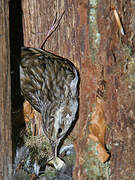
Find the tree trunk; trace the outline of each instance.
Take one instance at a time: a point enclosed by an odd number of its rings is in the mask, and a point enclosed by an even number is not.
[[[135,67],[133,51],[135,49],[134,28],[134,3],[132,0],[126,1],[122,0],[117,2],[113,1],[97,1],[99,0],[91,1],[80,1],[64,1],[60,0],[56,1],[45,1],[39,0],[37,1],[23,0],[22,3],[24,18],[23,24],[24,30],[24,45],[38,48],[43,40],[47,31],[51,25],[56,13],[60,14],[65,10],[65,14],[60,23],[60,25],[57,30],[50,38],[45,45],[45,49],[56,54],[67,58],[73,62],[79,70],[80,76],[80,95],[79,118],[73,131],[75,150],[76,148],[76,162],[73,174],[75,179],[82,180],[107,179],[134,179],[135,159],[133,156],[135,150],[133,148],[135,144],[134,140],[135,136],[134,132],[135,126],[135,90],[134,92],[135,82],[134,73]],[[125,32],[120,31],[115,16],[117,12]],[[108,161],[109,155],[110,153],[110,158]],[[106,137],[104,141],[104,136]]]
[[[12,150],[11,131],[11,109],[10,82],[10,58],[9,39],[9,5],[7,0],[0,0],[0,11],[1,9],[0,18],[0,179],[2,180],[6,180],[11,176],[12,166]]]

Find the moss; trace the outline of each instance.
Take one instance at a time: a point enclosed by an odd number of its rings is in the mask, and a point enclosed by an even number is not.
[[[30,158],[32,163],[36,161],[35,160],[38,162],[42,159],[47,159],[49,155],[51,152],[51,148],[50,144],[45,136],[46,135],[42,135],[40,136],[25,136],[24,140],[25,144],[25,146],[29,148],[30,154],[29,152]]]
[[[83,167],[84,165],[85,172],[88,178],[92,178],[94,180],[109,180],[110,174],[110,166],[109,164],[110,162],[103,163],[99,160],[98,155],[97,147],[98,143],[93,141],[94,140],[88,140],[88,146],[85,158],[85,161]]]
[[[27,152],[27,157],[22,159],[24,160],[20,162],[23,166],[23,169],[27,169],[27,170],[31,175],[33,172],[33,166],[35,162],[41,167],[45,167],[47,160],[51,155],[52,153],[52,149],[48,139],[47,138],[44,134],[35,136],[32,135],[31,128],[31,124],[27,124],[27,131],[24,136],[24,146],[28,148],[29,152],[28,154]],[[65,155],[61,158],[66,162],[67,167],[68,167],[71,173],[75,163],[75,151],[73,154]],[[48,178],[56,178],[57,174],[55,169],[53,166],[49,165],[48,166],[47,165],[44,173],[42,170],[42,175],[41,173],[40,177],[42,176]],[[68,136],[70,137],[66,138],[62,145],[63,147],[70,144],[73,144],[72,136]]]
[[[90,33],[88,34],[90,34],[89,41],[91,53],[91,56],[92,62],[96,62],[95,61],[98,51],[100,43],[100,33],[98,31],[97,16],[97,12],[98,2],[100,1],[96,0],[90,0],[89,3],[90,7],[89,16],[89,29]]]
[[[126,45],[123,45],[123,49],[124,55],[123,59],[124,59],[123,71],[124,73],[123,80],[124,80],[123,82],[127,87],[130,92],[133,92],[132,96],[133,95],[134,97],[135,87],[135,61],[133,52],[131,47]]]

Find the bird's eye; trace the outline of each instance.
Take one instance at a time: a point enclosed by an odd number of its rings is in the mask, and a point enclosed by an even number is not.
[[[58,134],[59,134],[63,131],[62,130],[60,127],[58,130]]]

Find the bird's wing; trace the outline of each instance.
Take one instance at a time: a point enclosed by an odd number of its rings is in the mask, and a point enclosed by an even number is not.
[[[21,51],[20,75],[21,83],[21,87],[22,93],[27,100],[31,103],[34,108],[40,112],[43,104],[45,102],[64,101],[64,99],[71,95],[76,87],[75,87],[79,79],[75,79],[75,75],[77,78],[76,70],[74,66],[70,61],[59,56],[57,56],[49,52],[40,49],[23,47]]]

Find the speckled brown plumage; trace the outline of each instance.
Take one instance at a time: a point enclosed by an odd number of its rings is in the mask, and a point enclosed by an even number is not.
[[[62,139],[65,135],[71,126],[75,118],[78,107],[78,91],[77,87],[78,83],[78,74],[76,69],[74,65],[70,61],[59,56],[57,56],[47,51],[40,49],[23,47],[21,50],[20,74],[21,85],[21,89],[22,93],[26,100],[28,100],[33,107],[42,114],[43,128],[46,135],[49,139],[55,152],[54,153],[57,157],[57,147]]]

